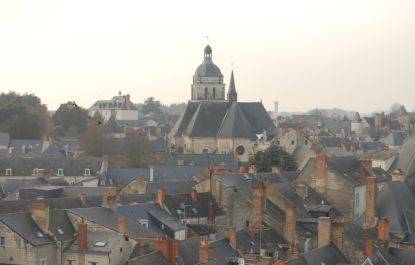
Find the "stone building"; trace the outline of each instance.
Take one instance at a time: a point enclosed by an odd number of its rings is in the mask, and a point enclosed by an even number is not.
[[[238,102],[233,71],[231,75],[227,97],[225,100],[225,85],[223,82],[223,76],[220,70],[212,61],[212,50],[210,46],[206,46],[204,53],[204,61],[197,69],[193,78],[191,102],[189,101],[184,111],[172,129],[169,134],[169,146],[178,153],[193,154],[209,153],[226,154],[230,154],[234,155],[236,160],[246,162],[251,155],[260,148],[265,148],[270,141],[270,135],[276,128],[261,102]]]

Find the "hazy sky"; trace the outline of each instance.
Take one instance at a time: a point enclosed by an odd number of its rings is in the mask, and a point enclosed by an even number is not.
[[[221,69],[227,84],[233,63],[239,100],[252,101],[262,100],[267,108],[271,108],[273,101],[279,101],[282,111],[301,111],[316,107],[355,109],[365,112],[388,108],[394,102],[404,103],[409,111],[415,108],[415,0],[315,0],[231,1],[227,0],[183,1],[108,1],[0,0],[0,93],[10,90],[37,94],[52,110],[70,99],[87,108],[96,100],[109,98],[121,91],[130,94],[134,102],[142,102],[146,97],[153,96],[166,103],[190,100],[190,86],[195,69],[202,61],[207,34],[213,50],[213,60]]]

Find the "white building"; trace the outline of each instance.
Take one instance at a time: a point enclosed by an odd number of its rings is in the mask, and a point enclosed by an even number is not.
[[[94,116],[97,112],[101,114],[106,121],[110,120],[112,111],[115,111],[116,115],[116,119],[120,121],[127,121],[138,120],[138,115],[139,115],[138,111],[130,100],[130,95],[122,95],[120,91],[119,96],[115,96],[109,100],[99,100],[94,103],[88,110],[90,116]]]

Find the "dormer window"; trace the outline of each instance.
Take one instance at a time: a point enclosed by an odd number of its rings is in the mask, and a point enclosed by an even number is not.
[[[5,174],[6,172],[6,176],[11,176],[12,174],[12,169],[11,168],[7,168]]]
[[[38,175],[39,173],[39,169],[38,168],[34,168],[32,174],[33,175]]]
[[[60,176],[64,176],[64,173],[63,168],[59,168],[57,172],[57,175]]]
[[[84,175],[86,176],[90,176],[91,174],[91,170],[88,168],[87,167],[84,171]]]

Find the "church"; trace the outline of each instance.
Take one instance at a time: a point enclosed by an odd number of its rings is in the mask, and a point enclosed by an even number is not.
[[[188,103],[185,109],[173,127],[169,134],[169,144],[172,150],[178,153],[197,154],[205,153],[228,154],[233,154],[236,160],[242,162],[247,162],[250,156],[259,150],[266,148],[270,143],[271,134],[275,130],[275,126],[261,102],[238,102],[238,95],[236,89],[233,70],[231,74],[226,99],[225,96],[225,86],[222,73],[218,66],[213,63],[212,54],[212,49],[209,45],[204,48],[204,59],[201,65],[196,69],[191,87],[191,99]]]

